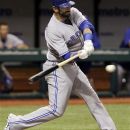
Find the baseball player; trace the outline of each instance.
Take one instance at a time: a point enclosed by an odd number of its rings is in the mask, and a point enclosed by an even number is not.
[[[54,119],[62,116],[66,108],[71,91],[80,97],[82,97],[88,106],[89,110],[96,120],[101,130],[117,130],[114,123],[93,89],[89,82],[87,78],[79,68],[74,61],[64,66],[65,67],[60,68],[53,72],[47,75],[45,78],[48,83],[49,105],[41,108],[31,113],[21,116],[22,115],[17,116],[11,113],[8,118],[7,123],[5,130],[22,130]],[[59,62],[69,58],[77,53],[80,53],[79,59],[86,59],[90,55],[91,55],[94,50],[92,41],[93,35],[93,27],[91,23],[85,18],[79,10],[73,7],[74,3],[73,1],[65,0],[51,0],[53,7],[54,12],[47,27],[45,31],[45,36],[48,48],[47,60],[43,66],[43,70],[48,69],[55,65]],[[85,42],[81,42],[81,38],[83,38]]]
[[[20,39],[14,35],[9,33],[9,26],[7,22],[0,22],[0,50],[16,49],[24,49],[29,47],[23,42],[24,41]],[[3,89],[1,93],[7,93],[11,92],[13,85],[13,79],[9,72],[8,71],[4,63],[0,62],[0,83],[2,82],[4,85],[4,91]]]

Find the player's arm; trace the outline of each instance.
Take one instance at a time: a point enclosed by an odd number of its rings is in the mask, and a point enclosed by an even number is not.
[[[47,29],[45,31],[45,38],[47,42],[47,44],[50,49],[50,52],[51,50],[53,54],[59,57],[63,57],[66,53],[67,54],[66,58],[67,57],[69,56],[70,58],[69,51],[69,50],[61,33],[60,33],[55,30],[51,31],[53,30]]]
[[[79,52],[70,52],[67,46],[65,41],[64,40],[63,36],[59,33],[55,31],[55,32],[50,31],[52,30],[47,30],[46,28],[45,33],[45,38],[50,49],[52,49],[53,52],[51,52],[57,55],[58,53],[58,57],[60,57],[65,60],[66,60],[73,56],[77,54]]]
[[[80,53],[81,55],[80,54],[79,58],[84,59],[86,59],[94,50],[93,44],[92,41],[93,36],[92,33],[93,33],[92,31],[94,30],[94,26],[86,19],[84,15],[82,15],[82,13],[78,10],[77,9],[72,7],[71,10],[72,16],[74,20],[74,21],[81,31],[83,35],[84,39],[84,49],[78,52],[68,52],[65,54],[63,56],[64,59],[67,59],[72,56],[76,54],[76,53]]]
[[[94,46],[92,41],[93,37],[93,34],[91,33],[93,33],[91,29],[88,24],[88,22],[89,21],[85,20],[82,22],[81,23],[79,26],[79,28],[82,32],[84,39],[84,50],[86,50],[89,56],[90,55],[92,54],[94,50]]]
[[[23,43],[21,44],[19,44],[15,47],[18,49],[28,49],[29,47],[27,44]]]
[[[85,49],[88,53],[89,56],[94,50],[94,46],[92,41],[93,37],[94,26],[93,26],[91,22],[87,20],[85,16],[77,9],[76,8],[72,8],[71,11],[72,11],[72,15],[74,19],[75,22],[79,28],[79,31],[80,29],[82,33],[84,38],[84,51]]]
[[[13,35],[11,35],[12,37],[13,43],[14,45],[13,46],[18,49],[25,49],[29,48],[27,44],[24,43],[24,41],[17,37]]]

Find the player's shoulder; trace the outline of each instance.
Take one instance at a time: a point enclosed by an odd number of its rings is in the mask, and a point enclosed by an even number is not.
[[[71,9],[71,17],[75,19],[75,18],[82,17],[83,16],[81,10],[80,12],[77,8],[73,7]]]
[[[74,12],[79,11],[77,8],[73,7],[71,7],[71,11],[76,11]]]
[[[23,43],[23,39],[22,41],[19,37],[12,34],[8,34],[7,37],[8,39],[14,42],[19,43]]]
[[[45,30],[46,31],[54,33],[57,33],[60,29],[59,25],[60,27],[60,24],[59,23],[54,16],[55,15],[53,15],[50,20]],[[59,27],[59,28],[58,29],[58,27]]]
[[[71,9],[71,13],[74,14],[81,12],[77,9],[78,8],[73,7]]]
[[[12,34],[8,34],[7,37],[10,39],[17,39],[17,36],[16,36]]]

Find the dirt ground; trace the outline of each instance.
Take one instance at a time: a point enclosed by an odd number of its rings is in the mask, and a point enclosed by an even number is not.
[[[25,100],[21,99],[23,100],[11,99],[2,99],[4,100],[0,100],[0,106],[13,106],[20,105],[18,106],[23,105],[46,105],[48,104],[48,100],[46,99],[23,99]],[[128,98],[100,98],[103,103],[106,104],[130,104],[130,97]],[[69,102],[69,104],[73,105],[78,104],[84,104],[84,101],[80,99],[70,99]]]

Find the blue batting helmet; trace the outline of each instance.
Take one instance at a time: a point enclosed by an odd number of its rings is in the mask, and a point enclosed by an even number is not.
[[[66,0],[51,0],[53,6],[64,8],[73,6],[75,3],[74,1]]]

